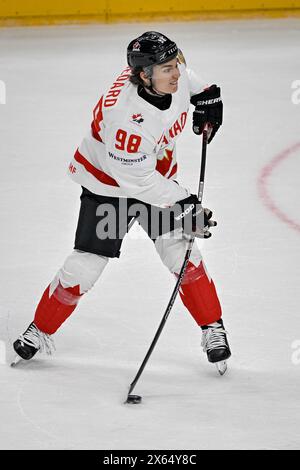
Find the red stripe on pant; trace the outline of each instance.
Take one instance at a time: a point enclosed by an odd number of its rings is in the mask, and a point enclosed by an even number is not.
[[[81,295],[79,285],[68,288],[63,288],[60,282],[51,296],[49,296],[50,286],[47,287],[38,305],[35,313],[34,322],[38,329],[45,333],[50,334],[54,334],[64,321],[69,317],[76,307]]]
[[[198,267],[196,267],[190,262],[189,262],[186,273],[179,291],[182,301],[199,326],[203,326],[214,322],[220,319],[222,315],[222,311],[214,283],[211,279],[209,279],[205,270],[202,261]]]

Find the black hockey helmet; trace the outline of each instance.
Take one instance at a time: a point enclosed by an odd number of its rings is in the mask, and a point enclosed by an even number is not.
[[[178,53],[178,49],[176,44],[164,35],[161,33],[153,31],[148,31],[130,42],[127,49],[127,57],[128,65],[133,68],[141,68],[164,63],[176,57]]]

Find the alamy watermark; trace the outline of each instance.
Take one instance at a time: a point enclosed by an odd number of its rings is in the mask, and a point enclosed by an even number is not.
[[[292,83],[291,88],[294,90],[291,96],[291,99],[292,103],[297,105],[300,104],[300,80],[294,80]]]
[[[292,354],[291,358],[291,362],[295,365],[299,365],[300,363],[300,340],[298,339],[297,339],[292,342],[291,347],[294,351]]]
[[[6,104],[6,85],[4,81],[0,80],[0,104]]]
[[[183,206],[177,203],[170,208],[164,209],[137,201],[128,203],[127,198],[120,198],[116,204],[106,203],[100,204],[96,210],[96,216],[99,220],[96,226],[96,235],[99,240],[112,239],[123,239],[130,229],[132,222],[137,221],[145,232],[152,240],[162,235],[172,238],[182,238],[182,228],[186,234],[191,234],[196,224],[198,228],[204,225],[204,213],[201,207],[195,218],[194,211],[194,204],[188,204]]]

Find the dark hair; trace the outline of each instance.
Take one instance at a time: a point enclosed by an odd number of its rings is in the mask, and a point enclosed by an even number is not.
[[[153,71],[153,66],[149,66],[147,67],[137,67],[131,68],[131,74],[129,80],[131,83],[138,86],[139,85],[145,86],[145,82],[143,80],[140,76],[140,74],[143,70],[144,71],[146,76],[151,79]]]
[[[144,71],[143,70],[140,66],[139,68],[132,68],[131,70],[131,74],[129,80],[131,83],[137,86],[140,85],[144,86],[144,82],[140,76],[140,72]]]

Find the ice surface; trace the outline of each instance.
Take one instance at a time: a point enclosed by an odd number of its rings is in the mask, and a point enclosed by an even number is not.
[[[292,83],[300,77],[300,21],[295,19],[222,22],[17,28],[0,29],[0,79],[6,84],[6,104],[0,104],[0,204],[1,208],[0,407],[0,449],[300,449],[300,342],[300,281],[299,231],[267,208],[260,196],[258,183],[264,167],[280,154],[299,142],[300,106],[292,102]],[[203,244],[203,255],[219,292],[233,354],[227,374],[222,378],[200,350],[200,332],[178,299],[151,359],[134,392],[143,395],[143,404],[135,406],[123,406],[128,388],[149,346],[170,296],[174,281],[160,262],[150,241],[132,236],[125,240],[120,260],[111,261],[95,288],[82,300],[78,309],[56,336],[57,352],[53,358],[39,357],[12,370],[7,364],[13,357],[11,343],[32,319],[34,309],[45,287],[72,248],[81,190],[65,175],[69,160],[89,125],[92,111],[102,91],[124,66],[126,45],[135,35],[150,29],[158,29],[175,39],[185,53],[188,64],[209,82],[222,85],[224,104],[224,125],[209,147],[204,202],[214,210],[219,224],[212,238]],[[300,148],[287,155],[263,181],[273,204],[296,223],[300,224],[299,195]],[[188,125],[178,144],[181,182],[196,191],[200,150],[199,141]]]

